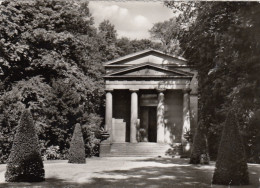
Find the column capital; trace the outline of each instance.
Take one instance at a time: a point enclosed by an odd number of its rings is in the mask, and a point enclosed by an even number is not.
[[[182,90],[184,94],[188,93],[188,95],[191,91],[191,89],[190,88],[186,88]]]
[[[136,92],[140,91],[138,90],[140,89],[129,89],[129,90],[131,93]]]
[[[113,89],[105,89],[105,92],[113,92]]]

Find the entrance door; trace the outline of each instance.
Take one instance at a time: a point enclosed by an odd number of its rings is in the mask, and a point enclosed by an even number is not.
[[[149,118],[148,133],[148,138],[149,142],[157,142],[157,108],[155,107],[149,107]]]
[[[157,112],[156,107],[150,106],[152,107],[141,107],[140,116],[140,131],[139,129],[140,141],[143,142],[156,142],[157,140]]]

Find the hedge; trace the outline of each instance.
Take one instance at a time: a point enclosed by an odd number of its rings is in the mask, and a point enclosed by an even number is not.
[[[41,156],[38,138],[35,128],[30,110],[26,109],[22,114],[14,139],[11,151],[7,163],[7,169],[5,174],[5,178],[7,182],[35,182],[44,181],[45,172]]]
[[[77,164],[85,163],[85,152],[84,141],[80,124],[77,123],[75,127],[71,142],[70,143],[69,156],[68,154],[69,163],[79,163]]]
[[[243,144],[239,133],[237,119],[234,111],[230,111],[227,116],[222,134],[215,169],[212,182],[213,184],[230,185],[245,185],[249,184],[249,179],[248,170],[245,152]]]

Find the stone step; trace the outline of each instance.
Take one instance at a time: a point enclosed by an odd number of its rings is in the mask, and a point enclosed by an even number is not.
[[[104,154],[103,153],[103,157],[131,157],[152,156],[150,157],[159,156],[165,156],[166,152],[172,147],[168,144],[153,143],[145,142],[141,142],[139,143],[113,143],[111,146],[110,153]]]

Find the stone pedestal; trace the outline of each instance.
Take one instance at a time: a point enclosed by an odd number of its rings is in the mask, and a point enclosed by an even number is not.
[[[101,157],[105,157],[111,153],[111,143],[104,141],[100,143],[100,148],[99,152],[100,150],[99,155]]]
[[[157,143],[164,143],[164,131],[165,127],[164,122],[164,93],[162,93],[166,90],[158,90],[158,97],[157,114]]]
[[[130,90],[131,92],[131,112],[130,129],[130,142],[133,143],[137,143],[137,139],[136,134],[137,136],[137,130],[136,126],[138,122],[137,123],[138,115],[138,98],[137,91],[139,90]]]

